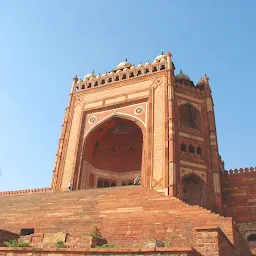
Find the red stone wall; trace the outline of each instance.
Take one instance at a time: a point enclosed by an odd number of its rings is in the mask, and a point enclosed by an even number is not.
[[[254,168],[246,169],[234,170],[226,171],[222,178],[222,191],[224,211],[225,216],[232,216],[237,222],[250,221],[256,221],[256,197],[255,199],[256,191],[256,172]]]
[[[194,228],[195,232],[194,237],[196,245],[195,247],[202,255],[207,256],[233,256],[237,255],[250,256],[252,255],[249,248],[248,244],[244,240],[240,233],[236,229],[236,227],[233,227],[234,243],[232,243],[222,231],[219,227],[199,227],[198,228]]]
[[[143,255],[152,256],[156,255],[156,256],[160,255],[169,256],[198,256],[202,255],[191,248],[164,248],[142,249],[85,249],[47,249],[47,250],[28,248],[6,248],[0,247],[0,256],[12,256],[16,254],[20,256],[37,256],[41,255],[48,256],[64,256],[87,255],[95,255],[102,256],[100,255],[123,256],[134,256]]]

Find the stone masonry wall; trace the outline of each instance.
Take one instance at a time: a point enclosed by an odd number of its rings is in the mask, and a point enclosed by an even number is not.
[[[164,248],[142,249],[143,250],[135,249],[78,249],[54,249],[46,250],[30,248],[8,248],[0,247],[0,256],[12,256],[17,254],[20,256],[37,256],[41,255],[48,256],[61,256],[90,255],[96,255],[101,256],[99,255],[124,256],[143,255],[152,256],[156,255],[173,256],[200,256],[201,254],[197,252],[192,248]]]
[[[256,200],[255,196],[256,194],[256,173],[255,168],[250,167],[252,168],[238,169],[227,171],[225,173],[222,177],[222,191],[224,211],[225,216],[232,216],[237,222],[248,221],[256,221]]]

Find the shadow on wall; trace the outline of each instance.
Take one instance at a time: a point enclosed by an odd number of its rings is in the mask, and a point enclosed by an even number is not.
[[[19,234],[13,233],[5,230],[1,230],[0,228],[0,247],[1,247],[5,246],[3,242],[6,241],[8,241],[12,239],[17,239],[21,236]]]

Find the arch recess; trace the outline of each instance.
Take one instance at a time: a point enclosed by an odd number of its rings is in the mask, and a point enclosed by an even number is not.
[[[137,117],[121,113],[113,113],[95,124],[84,134],[81,156],[81,162],[78,179],[78,189],[93,188],[100,186],[104,187],[109,185],[113,186],[130,185],[133,180],[138,176],[139,176],[143,184],[145,165],[145,152],[144,148],[145,138],[145,124]]]

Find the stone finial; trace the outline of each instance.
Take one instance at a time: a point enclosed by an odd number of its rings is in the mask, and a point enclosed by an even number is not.
[[[184,74],[182,72],[182,69],[180,69],[180,74]]]
[[[77,82],[78,80],[77,73],[76,75],[73,79],[73,81]]]
[[[128,61],[126,57],[125,60],[126,63]]]
[[[164,52],[162,51],[161,55],[164,55]]]
[[[209,79],[209,78],[205,73],[204,80],[208,85]]]

